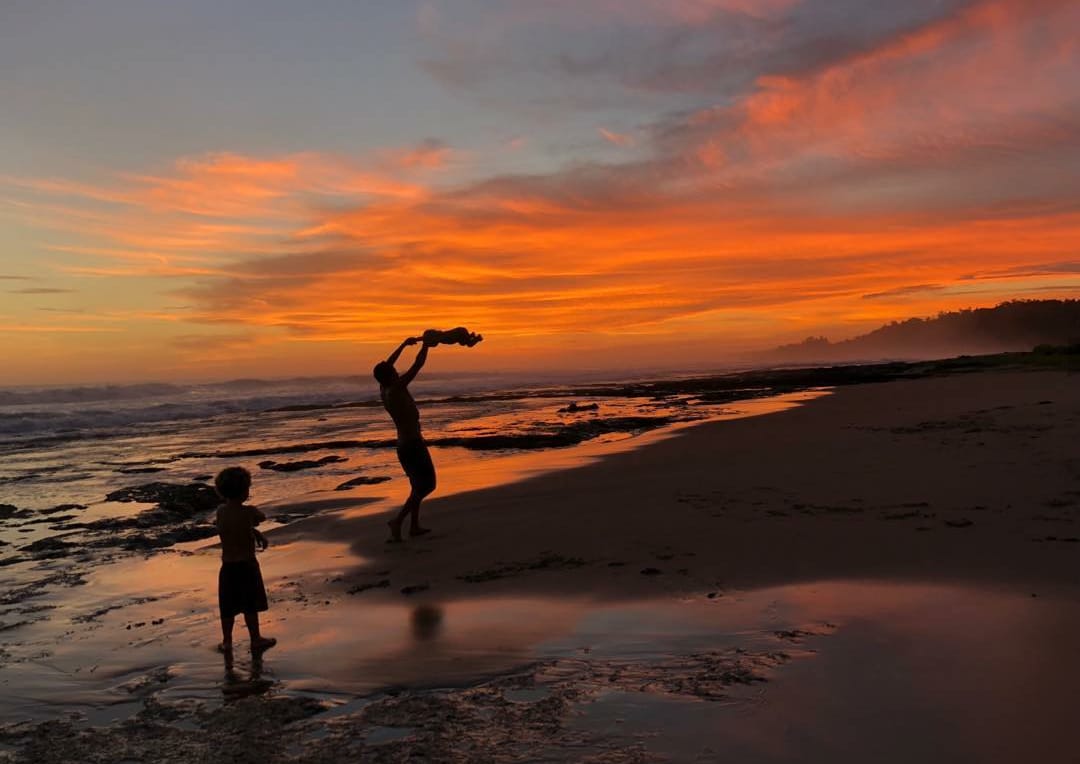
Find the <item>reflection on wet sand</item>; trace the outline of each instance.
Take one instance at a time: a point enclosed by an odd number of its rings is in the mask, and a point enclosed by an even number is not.
[[[607,745],[644,745],[650,751],[689,760],[719,746],[738,761],[789,760],[805,753],[808,760],[854,761],[871,751],[875,761],[947,760],[1018,761],[1024,750],[1050,752],[1065,740],[1073,685],[1080,677],[1080,662],[1068,637],[1080,631],[1080,608],[1074,599],[958,586],[865,582],[819,582],[728,594],[722,597],[601,604],[585,599],[499,599],[365,604],[349,597],[331,604],[309,601],[301,585],[275,607],[279,647],[265,659],[241,657],[222,681],[220,657],[212,652],[214,620],[179,616],[197,601],[197,592],[170,598],[171,631],[115,645],[115,630],[167,611],[159,600],[104,614],[96,626],[58,646],[48,660],[28,661],[5,668],[5,718],[49,717],[82,708],[91,711],[119,703],[110,719],[123,719],[151,698],[231,703],[275,690],[274,697],[316,698],[339,719],[361,713],[418,730],[393,742],[407,749],[439,730],[429,703],[455,698],[463,710],[473,703],[546,704],[553,758],[559,759],[559,740],[604,739]],[[387,688],[417,701],[387,717],[377,715]],[[632,733],[615,721],[633,718]]]
[[[275,680],[263,676],[264,664],[264,656],[256,654],[250,657],[250,661],[246,666],[242,663],[226,662],[225,675],[221,685],[222,695],[226,702],[237,700],[266,693],[276,684]]]
[[[441,632],[443,619],[443,611],[440,607],[432,605],[419,605],[412,611],[412,625],[414,638],[419,642],[426,642],[437,638]]]

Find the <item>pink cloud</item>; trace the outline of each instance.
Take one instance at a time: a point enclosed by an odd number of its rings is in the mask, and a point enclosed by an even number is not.
[[[620,133],[602,127],[598,127],[597,132],[604,140],[614,145],[621,147],[628,147],[634,145],[634,139],[632,135]]]

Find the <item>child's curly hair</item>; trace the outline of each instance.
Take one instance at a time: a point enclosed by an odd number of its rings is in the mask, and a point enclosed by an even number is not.
[[[215,478],[215,488],[220,497],[226,500],[244,501],[248,498],[252,480],[250,472],[243,467],[235,466],[222,469]]]

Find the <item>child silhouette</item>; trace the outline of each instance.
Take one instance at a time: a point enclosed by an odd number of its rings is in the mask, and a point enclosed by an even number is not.
[[[426,345],[431,346],[442,344],[456,344],[471,348],[483,340],[482,335],[468,331],[465,327],[457,327],[450,330],[444,330],[430,329],[425,331],[422,336],[422,340]]]

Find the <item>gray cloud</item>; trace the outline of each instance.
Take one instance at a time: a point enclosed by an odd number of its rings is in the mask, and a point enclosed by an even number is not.
[[[540,97],[550,90],[587,108],[588,97],[574,98],[569,94],[603,94],[613,86],[624,91],[623,99],[634,94],[699,94],[722,102],[751,90],[759,77],[808,73],[873,49],[880,43],[972,4],[970,0],[912,0],[908,3],[867,3],[862,0],[803,0],[780,16],[769,18],[717,6],[709,16],[693,20],[640,18],[624,15],[617,19],[593,10],[594,24],[579,23],[589,6],[552,8],[547,19],[548,34],[536,34],[534,25],[507,21],[483,44],[463,44],[473,30],[466,12],[454,23],[432,31],[427,41],[432,50],[421,63],[431,76],[447,87],[478,93],[510,104]],[[602,97],[595,105],[604,109],[610,106]],[[525,17],[536,23],[535,13]]]

